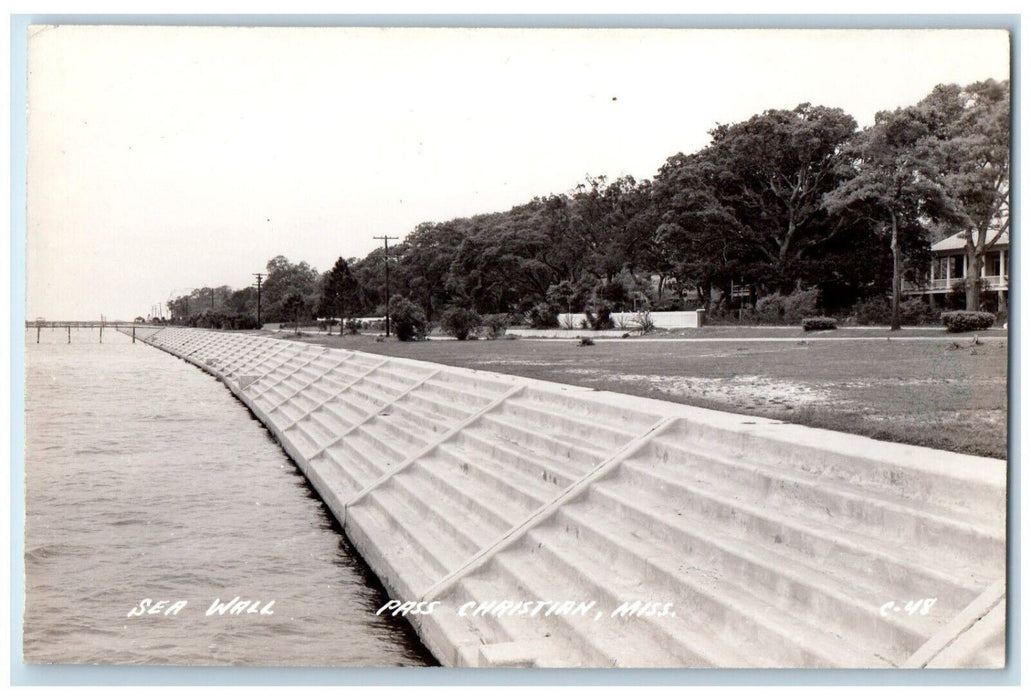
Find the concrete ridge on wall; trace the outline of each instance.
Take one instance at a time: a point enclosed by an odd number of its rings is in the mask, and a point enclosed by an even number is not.
[[[536,666],[900,667],[1005,574],[1006,463],[655,400],[418,361],[324,347],[250,334],[167,327],[143,340],[218,376],[268,428],[316,489],[393,598],[435,608],[433,614],[405,615],[433,653],[447,665]],[[963,658],[1001,666],[996,636]]]

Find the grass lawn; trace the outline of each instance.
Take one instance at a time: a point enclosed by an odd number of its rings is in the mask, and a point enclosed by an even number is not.
[[[733,329],[751,342],[731,343],[729,329],[714,327],[710,336],[691,334],[701,342],[680,342],[660,334],[646,341],[598,340],[594,346],[581,347],[573,340],[430,341],[402,343],[392,339],[377,342],[373,336],[302,336],[303,341],[590,387],[783,420],[893,441],[1000,458],[1007,455],[1007,341],[1003,330],[974,334],[944,335],[937,329],[906,332],[887,340],[888,331],[835,331],[825,337],[870,337],[874,339],[821,343],[819,334],[803,335],[799,329],[783,329],[800,337],[796,342],[756,342],[760,337],[795,337],[768,333],[769,329]],[[941,336],[933,340],[901,340],[913,336]]]

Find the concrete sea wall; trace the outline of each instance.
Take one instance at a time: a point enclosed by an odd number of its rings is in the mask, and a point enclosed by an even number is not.
[[[307,477],[395,600],[437,602],[431,613],[406,615],[434,655],[445,665],[579,667],[1001,667],[1005,659],[1006,462],[884,442],[752,417],[508,376],[239,333],[167,328],[143,339],[219,377],[271,431]],[[580,609],[540,606],[536,601],[579,603]]]

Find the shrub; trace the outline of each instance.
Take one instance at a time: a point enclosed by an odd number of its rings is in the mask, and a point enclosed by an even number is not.
[[[942,322],[946,327],[948,331],[953,333],[970,331],[985,330],[992,327],[996,320],[996,316],[988,312],[954,311],[941,313],[941,318]]]
[[[756,304],[756,313],[760,323],[769,323],[792,324],[800,323],[804,318],[815,316],[818,311],[819,292],[815,288],[806,290],[798,290],[786,296],[776,293],[760,298]]]
[[[531,308],[526,314],[526,319],[529,326],[535,329],[542,329],[555,328],[558,324],[558,312],[554,306],[546,302],[540,302]]]
[[[466,340],[473,331],[480,325],[481,321],[480,317],[474,310],[457,307],[450,307],[445,310],[441,317],[441,328],[448,334],[454,337],[458,340]]]
[[[837,328],[836,321],[834,318],[828,317],[811,317],[803,320],[802,325],[804,331],[812,331],[833,330]]]
[[[606,306],[602,306],[598,311],[597,317],[589,310],[585,310],[585,319],[581,324],[582,328],[594,330],[611,330],[615,328],[615,324],[611,316],[611,310]]]
[[[857,325],[885,325],[890,323],[891,312],[890,303],[886,297],[880,296],[875,296],[860,302],[855,305],[853,310],[856,320]]]
[[[634,318],[633,327],[643,333],[648,333],[656,329],[649,311],[645,310],[637,313]]]
[[[928,303],[919,298],[913,297],[900,302],[899,310],[901,323],[907,325],[914,325],[933,324],[937,322],[939,318],[939,314],[932,309]]]
[[[420,307],[409,300],[396,294],[390,301],[391,321],[395,335],[401,341],[407,341],[423,338],[426,334],[428,324],[425,314]]]
[[[488,338],[493,339],[503,338],[512,319],[508,314],[501,314],[488,314],[481,317],[481,324],[486,328],[487,332]]]
[[[595,324],[595,330],[610,330],[615,328],[615,324],[611,316],[611,308],[604,306],[599,309],[597,320]]]

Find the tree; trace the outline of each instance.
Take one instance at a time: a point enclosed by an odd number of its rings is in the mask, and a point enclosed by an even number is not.
[[[848,176],[847,162],[840,150],[857,128],[854,119],[839,109],[802,104],[792,110],[769,110],[742,123],[717,126],[711,133],[714,141],[703,154],[715,169],[713,184],[718,201],[732,213],[747,244],[764,264],[764,277],[771,280],[783,292],[789,292],[798,283],[802,264],[842,230],[828,216],[822,198]]]
[[[759,272],[753,251],[733,210],[722,202],[717,189],[719,169],[711,159],[709,150],[689,156],[678,154],[668,159],[655,178],[654,191],[659,224],[656,231],[656,246],[661,248],[669,261],[669,269],[682,287],[695,286],[704,305],[708,305],[711,288],[728,283],[736,276],[758,276]]]
[[[953,219],[957,208],[946,192],[940,176],[940,153],[930,136],[930,129],[918,109],[912,108],[878,112],[874,125],[857,135],[846,152],[853,160],[855,175],[824,196],[824,203],[831,214],[850,215],[869,222],[882,232],[889,243],[892,256],[891,311],[891,330],[898,330],[901,326],[900,310],[901,288],[904,262],[902,241],[918,239],[926,244],[925,221]]]
[[[266,267],[268,274],[262,286],[262,309],[268,309],[267,320],[294,320],[293,308],[286,305],[286,300],[292,293],[300,295],[309,309],[316,306],[320,276],[318,272],[306,262],[292,263],[285,257],[281,255],[270,260]]]
[[[451,307],[445,309],[441,317],[441,328],[459,341],[466,340],[473,331],[481,325],[481,318],[475,311],[459,307]]]
[[[408,341],[421,339],[425,336],[428,326],[428,322],[423,311],[418,305],[399,295],[393,295],[390,300],[394,333],[400,341]]]
[[[340,316],[340,335],[343,335],[345,317],[352,317],[359,304],[358,291],[358,282],[350,269],[348,264],[342,257],[338,258],[332,269],[324,275],[322,283],[322,292],[319,304],[319,315],[330,317],[335,316]]]
[[[939,86],[917,106],[935,120],[936,134],[945,162],[943,170],[945,188],[958,206],[960,221],[958,227],[965,241],[965,251],[969,262],[965,284],[967,310],[978,310],[980,306],[981,271],[986,251],[1010,230],[1009,190],[1010,170],[1010,88],[1008,81],[987,80],[960,88],[955,85]]]
[[[295,328],[295,332],[299,334],[300,317],[308,312],[309,308],[308,302],[303,295],[295,291],[288,294],[282,303],[282,309],[288,316],[294,320]]]

